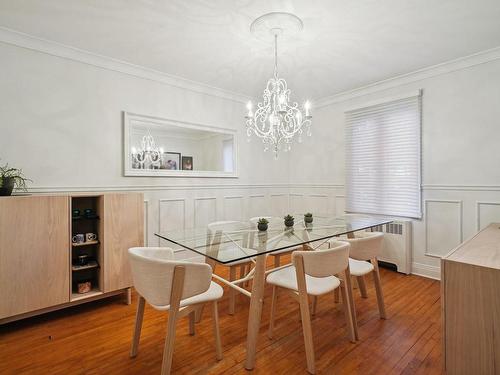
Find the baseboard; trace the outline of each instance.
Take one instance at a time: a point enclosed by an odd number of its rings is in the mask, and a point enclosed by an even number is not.
[[[433,266],[420,263],[413,262],[412,265],[411,274],[412,274],[429,278],[437,280],[440,280],[441,276],[441,271],[439,266]]]

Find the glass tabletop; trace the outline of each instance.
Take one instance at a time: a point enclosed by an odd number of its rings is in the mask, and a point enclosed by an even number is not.
[[[251,219],[246,222],[234,221],[227,221],[211,223],[207,227],[182,230],[169,231],[154,233],[158,237],[170,243],[192,251],[224,264],[251,258],[258,255],[289,249],[299,248],[305,244],[318,241],[325,241],[334,237],[387,224],[394,220],[388,217],[351,214],[332,217],[322,216],[313,216],[313,223],[305,223],[302,215],[296,215],[294,226],[290,228],[285,227],[283,218],[265,217],[269,222],[267,231],[258,231],[256,222],[258,218]]]

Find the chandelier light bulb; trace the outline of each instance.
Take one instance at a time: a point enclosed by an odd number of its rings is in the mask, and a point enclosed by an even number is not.
[[[137,152],[136,148],[134,147],[131,148],[131,153],[134,154],[138,153]]]

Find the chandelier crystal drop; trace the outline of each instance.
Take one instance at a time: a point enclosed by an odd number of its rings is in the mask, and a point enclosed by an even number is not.
[[[254,111],[252,102],[247,103],[246,127],[248,137],[254,135],[262,139],[264,146],[264,151],[272,149],[277,159],[279,150],[288,151],[291,149],[291,142],[296,135],[300,144],[304,132],[309,136],[311,136],[310,126],[312,117],[310,113],[310,105],[309,101],[305,101],[302,111],[297,102],[290,102],[290,96],[291,92],[287,85],[286,81],[278,76],[277,45],[278,36],[282,30],[280,29],[272,29],[271,31],[274,35],[274,73],[273,78],[269,79],[263,93],[263,101],[258,103]]]
[[[141,147],[138,151],[135,147],[132,147],[131,151],[133,159],[136,163],[139,163],[143,168],[145,164],[150,164],[153,166],[159,167],[160,165],[163,152],[163,149],[156,146],[155,141],[149,130],[147,134],[143,136],[141,143]]]

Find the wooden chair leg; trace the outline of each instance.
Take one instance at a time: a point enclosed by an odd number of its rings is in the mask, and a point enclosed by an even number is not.
[[[189,313],[189,334],[192,336],[196,335],[195,334],[195,321],[196,317],[195,316],[196,312],[195,311],[191,311],[193,312]]]
[[[335,303],[339,303],[340,301],[340,293],[339,288],[338,288],[334,290],[334,301]]]
[[[269,339],[273,339],[274,326],[275,316],[275,312],[276,308],[278,287],[274,285],[273,284],[271,303],[270,321],[269,324],[268,335]]]
[[[195,310],[195,323],[199,323],[201,321],[203,313],[204,306],[202,304],[202,306]]]
[[[176,326],[178,318],[180,302],[183,288],[185,272],[185,268],[182,266],[176,266],[174,269],[173,281],[170,300],[170,309],[168,318],[166,338],[164,347],[163,356],[161,375],[169,375],[171,371],[172,360],[173,356],[175,338]]]
[[[311,309],[312,316],[315,316],[316,315],[317,305],[318,296],[313,296],[312,307],[312,311]]]
[[[126,304],[129,305],[132,303],[132,290],[131,288],[127,288],[126,293]]]
[[[230,315],[234,315],[235,310],[236,290],[232,288],[230,288],[229,293],[229,313]],[[238,266],[231,266],[229,271],[229,280],[232,281],[236,280],[236,267]]]
[[[309,307],[309,301],[306,287],[304,266],[302,257],[300,256],[294,261],[296,268],[297,280],[299,295],[299,301],[303,332],[305,347],[307,366],[307,371],[312,374],[315,374],[315,362],[314,347],[312,333],[311,321]]]
[[[356,310],[353,296],[352,283],[350,273],[348,268],[345,272],[346,296],[349,300],[349,303],[351,311],[354,330],[356,340],[359,340],[359,334],[357,320]]]
[[[145,299],[141,296],[139,296],[138,301],[134,330],[131,349],[130,353],[130,357],[132,358],[136,357],[138,350],[139,343],[142,325],[144,312],[145,303]]]
[[[216,349],[216,356],[217,360],[221,360],[223,358],[221,341],[220,334],[219,326],[218,309],[217,301],[213,301],[213,326],[215,339]]]
[[[364,278],[364,276],[358,276],[356,277],[359,289],[360,289],[360,293],[362,298],[366,298],[368,297],[367,293],[366,284]]]
[[[383,295],[382,288],[378,263],[377,259],[373,259],[372,264],[374,265],[373,278],[375,286],[378,305],[380,317],[382,319],[386,319],[386,313],[384,300]]]
[[[350,304],[349,299],[347,296],[346,286],[344,281],[342,281],[340,288],[337,288],[336,290],[340,289],[340,291],[342,294],[342,302],[344,310],[344,313],[351,342],[356,342],[356,335],[352,318],[352,313]]]
[[[280,257],[282,257],[278,254],[274,255],[274,267],[276,268],[280,266]]]

